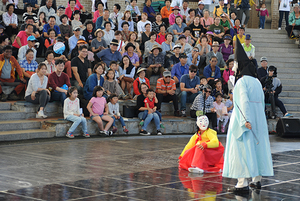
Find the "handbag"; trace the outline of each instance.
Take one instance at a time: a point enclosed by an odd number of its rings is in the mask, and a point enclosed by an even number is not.
[[[136,117],[136,106],[131,106],[123,105],[123,117],[130,118]]]

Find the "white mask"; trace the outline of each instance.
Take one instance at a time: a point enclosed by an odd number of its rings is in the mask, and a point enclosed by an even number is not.
[[[203,116],[197,117],[197,126],[198,126],[200,130],[206,130],[208,128],[209,122],[208,117],[204,115]]]

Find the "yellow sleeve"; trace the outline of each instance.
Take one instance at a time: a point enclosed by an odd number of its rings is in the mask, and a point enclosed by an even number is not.
[[[186,150],[190,149],[195,146],[195,142],[198,136],[197,137],[197,133],[195,134],[191,137],[189,141],[182,152],[179,158],[181,158],[184,154]]]
[[[237,4],[238,0],[234,0],[234,4]]]
[[[219,147],[219,141],[217,136],[217,132],[211,129],[209,129],[206,134],[208,139],[211,141],[207,142],[206,141],[207,147],[208,148],[215,148]]]
[[[214,7],[213,14],[217,13],[216,12],[216,7]]]
[[[252,7],[255,3],[253,0],[249,0],[250,7],[251,5]]]
[[[233,38],[233,41],[236,41],[236,34]]]

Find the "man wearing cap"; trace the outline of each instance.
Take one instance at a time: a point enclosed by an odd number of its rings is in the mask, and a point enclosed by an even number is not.
[[[158,79],[157,81],[156,90],[156,96],[158,100],[157,106],[157,110],[160,111],[161,109],[161,103],[164,102],[168,102],[173,101],[174,111],[174,116],[179,116],[178,102],[178,98],[176,94],[175,95],[176,89],[176,85],[174,80],[172,79],[171,78],[171,72],[167,70],[163,72],[163,77]]]
[[[219,52],[219,43],[216,41],[214,41],[212,45],[212,51],[206,54],[206,64],[209,65],[211,59],[214,55],[217,59],[217,61],[216,65],[221,68],[225,67],[226,64],[225,64],[222,53]]]
[[[74,27],[73,30],[73,36],[70,37],[68,41],[69,47],[69,55],[71,52],[76,46],[79,39],[85,40],[85,39],[81,34],[80,36],[81,32],[80,33],[81,28],[79,27]]]
[[[258,67],[257,74],[259,80],[263,77],[265,77],[268,73],[267,74],[268,66],[268,61],[266,57],[262,57],[260,58],[261,66],[259,69]]]
[[[19,85],[16,86],[12,93],[7,96],[7,95],[3,93],[1,85],[0,86],[0,99],[1,101],[5,101],[8,99],[7,98],[11,100],[19,100],[19,98],[17,95],[21,93],[25,86],[26,81],[24,78],[22,70],[19,64],[15,58],[12,54],[12,48],[9,44],[3,48],[3,52],[0,56],[0,82],[7,82],[12,83],[18,81],[16,78],[16,73],[18,74],[20,81],[21,81]]]
[[[34,36],[30,36],[27,38],[27,42],[28,44],[21,47],[18,52],[18,62],[19,62],[25,59],[26,53],[26,52],[28,49],[32,49],[34,54],[34,59],[33,59],[35,62],[36,58],[36,54],[37,52],[35,48],[34,47],[37,40]]]
[[[180,62],[179,58],[181,47],[181,45],[180,44],[176,44],[173,48],[173,52],[174,54],[170,57],[169,61],[170,65],[170,69],[172,69],[174,65]]]
[[[224,0],[219,0],[219,5],[216,5],[214,8],[213,15],[214,19],[216,16],[221,17],[221,13],[222,14],[224,13],[229,14],[229,7],[226,6],[228,5],[224,6]]]
[[[171,71],[171,76],[174,80],[176,85],[178,83],[179,83],[182,76],[189,73],[189,65],[187,63],[187,55],[185,53],[181,53],[180,52],[179,57],[180,62],[174,65]]]
[[[186,36],[184,35],[180,35],[178,39],[180,46],[181,44],[181,49],[180,53],[183,53],[188,54],[192,52],[192,46],[186,42]]]
[[[214,24],[210,25],[208,31],[214,32],[213,33],[213,41],[218,41],[219,43],[219,44],[223,42],[223,39],[222,38],[225,33],[224,27],[220,25],[220,17],[216,16],[214,19]]]
[[[110,48],[103,50],[97,53],[97,57],[102,61],[106,63],[107,66],[109,66],[111,61],[121,62],[122,58],[122,56],[120,52],[118,51],[117,50],[119,44],[117,40],[115,39],[113,39],[110,44]]]
[[[50,28],[51,30],[51,28],[55,30],[57,36],[61,36],[61,34],[59,26],[55,25],[56,21],[56,17],[54,16],[50,16],[48,22],[48,24],[45,24],[43,28],[43,33],[44,37],[49,37],[48,33],[47,33]]]
[[[214,80],[217,79],[221,78],[221,74],[220,69],[217,65],[218,60],[216,56],[212,56],[210,59],[209,63],[211,63],[204,68],[203,74],[207,79],[208,83],[212,86],[214,86]]]
[[[158,45],[153,45],[153,46],[151,50],[152,53],[148,56],[148,60],[147,62],[148,66],[146,74],[146,76],[149,80],[151,76],[152,75],[159,75],[161,76],[165,70],[163,66],[164,66],[164,55],[163,55],[161,47]]]
[[[147,69],[145,68],[140,67],[137,71],[137,73],[135,73],[139,76],[134,80],[133,85],[134,94],[138,96],[139,95],[141,94],[139,90],[139,88],[140,84],[145,83],[147,84],[148,88],[150,88],[150,83],[149,79],[145,77]]]
[[[104,24],[106,22],[110,22],[111,24],[111,29],[114,29],[115,27],[114,23],[113,22],[109,17],[109,13],[110,14],[108,9],[105,9],[103,15],[103,16],[98,17],[96,22],[95,24],[95,28],[96,30],[100,28],[100,29],[104,30],[105,29]]]
[[[203,16],[204,18],[204,2],[203,1],[199,1],[198,4],[198,8],[196,10],[196,16],[199,15],[201,19]]]
[[[186,117],[186,103],[192,103],[197,95],[198,95],[200,88],[200,80],[198,76],[196,76],[197,70],[197,66],[191,65],[189,68],[189,74],[186,74],[182,76],[180,80],[181,100],[181,108],[180,108],[182,116],[185,117]]]
[[[251,35],[249,34],[247,34],[245,39],[245,43],[242,44],[242,46],[244,49],[249,59],[253,62],[256,67],[257,67],[257,62],[255,58],[254,59],[255,55],[255,48],[251,43]]]
[[[80,46],[78,49],[79,54],[78,57],[73,58],[71,62],[71,64],[73,75],[74,75],[72,80],[71,81],[72,85],[77,87],[76,88],[78,89],[78,93],[83,95],[83,88],[88,77],[89,76],[92,74],[90,63],[87,58],[88,51],[87,46]]]
[[[56,25],[58,26],[63,23],[60,21],[60,17],[65,13],[65,7],[61,5],[59,6],[58,7],[58,11],[55,16],[56,18]]]
[[[43,12],[44,12],[46,16],[45,16],[47,21],[49,21],[49,17],[51,16],[55,16],[56,8],[56,1],[54,0],[55,1],[51,0],[46,0],[46,5],[42,5],[41,3],[41,6],[38,12],[38,17],[42,11]],[[55,5],[55,7],[53,4],[54,1]],[[54,6],[54,8],[52,7]]]

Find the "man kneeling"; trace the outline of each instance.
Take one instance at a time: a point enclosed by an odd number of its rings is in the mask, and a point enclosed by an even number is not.
[[[192,136],[182,152],[179,158],[179,168],[185,169],[192,173],[211,173],[222,172],[223,168],[224,159],[223,157],[224,149],[223,145],[219,141],[217,136],[217,132],[209,128],[208,129],[209,121],[206,115],[197,118],[197,125],[199,129],[197,133]]]

